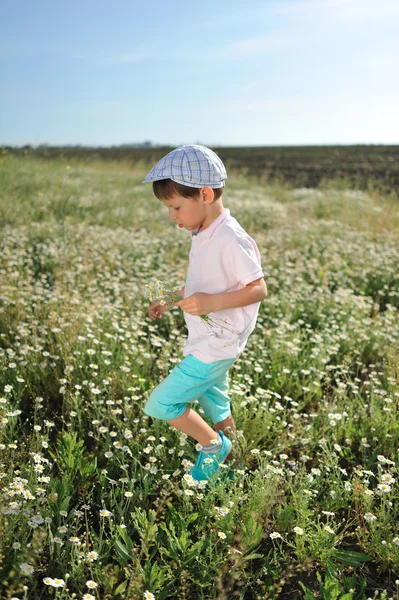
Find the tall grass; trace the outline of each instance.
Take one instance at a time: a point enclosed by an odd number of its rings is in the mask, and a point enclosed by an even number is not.
[[[245,350],[231,370],[232,411],[239,430],[234,482],[223,472],[218,480],[198,488],[190,486],[184,477],[196,458],[195,442],[163,422],[148,418],[141,409],[151,391],[179,361],[186,333],[182,312],[176,308],[153,323],[142,293],[145,283],[155,278],[183,285],[188,260],[189,236],[168,222],[166,209],[141,182],[147,170],[144,165],[50,161],[4,155],[0,163],[0,453],[1,598],[99,598],[213,599],[313,598],[336,599],[399,598],[398,451],[399,295],[398,258],[399,206],[394,196],[383,196],[371,188],[367,193],[327,182],[317,189],[291,189],[285,185],[229,174],[223,202],[258,243],[269,297],[262,303],[257,326]]]

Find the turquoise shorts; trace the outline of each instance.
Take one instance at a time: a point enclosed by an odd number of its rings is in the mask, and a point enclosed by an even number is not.
[[[231,414],[228,392],[229,386],[229,369],[236,359],[227,359],[207,364],[190,354],[184,358],[158,386],[151,393],[144,408],[144,413],[155,418],[166,420],[171,420],[182,416],[187,408],[186,403],[197,400],[207,416],[214,424],[224,420]]]

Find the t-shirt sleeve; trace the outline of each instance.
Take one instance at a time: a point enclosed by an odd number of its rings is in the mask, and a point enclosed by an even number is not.
[[[259,251],[254,240],[243,237],[238,237],[233,243],[229,250],[229,265],[232,273],[234,273],[238,282],[245,286],[253,281],[265,277],[261,267],[261,259]]]

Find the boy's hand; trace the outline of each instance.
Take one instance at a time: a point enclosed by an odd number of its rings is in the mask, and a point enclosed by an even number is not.
[[[161,317],[162,315],[169,307],[166,305],[161,306],[159,301],[161,300],[157,299],[149,306],[148,313],[149,313],[149,317],[154,320]]]
[[[202,293],[198,292],[188,297],[183,300],[176,302],[174,306],[180,307],[183,311],[195,316],[201,316],[217,310],[216,302],[217,294],[212,294]]]

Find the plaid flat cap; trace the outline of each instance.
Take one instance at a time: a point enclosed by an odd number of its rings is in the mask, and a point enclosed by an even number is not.
[[[170,179],[177,183],[196,188],[201,188],[207,186],[216,189],[224,187],[224,181],[228,177],[223,162],[211,149],[201,145],[182,145],[169,153],[156,164],[147,175],[143,183],[151,182],[166,179]]]

